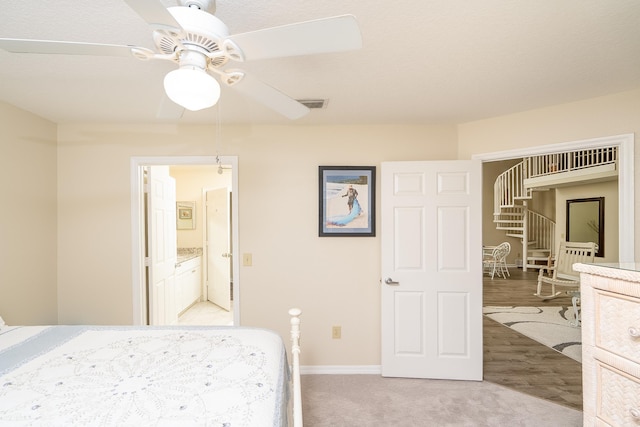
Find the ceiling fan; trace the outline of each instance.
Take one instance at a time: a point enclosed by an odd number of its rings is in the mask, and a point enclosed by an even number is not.
[[[306,106],[239,69],[224,68],[228,63],[270,58],[344,51],[362,48],[362,39],[356,19],[350,14],[292,24],[232,35],[224,23],[215,16],[215,0],[178,0],[179,6],[166,8],[157,0],[123,0],[151,26],[157,51],[135,46],[73,42],[0,38],[0,49],[15,53],[114,56],[133,56],[141,60],[158,59],[173,61],[179,66],[164,77],[164,85],[167,96],[175,103],[187,109],[194,111],[214,106],[220,95],[220,86],[214,75],[222,82],[287,117],[291,119],[299,118],[310,112]]]

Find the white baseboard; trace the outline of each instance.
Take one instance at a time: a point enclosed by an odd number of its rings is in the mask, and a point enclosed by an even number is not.
[[[300,371],[301,375],[324,374],[350,375],[353,374],[360,374],[381,375],[381,365],[363,365],[359,366],[353,365],[315,365],[307,366],[301,366]]]

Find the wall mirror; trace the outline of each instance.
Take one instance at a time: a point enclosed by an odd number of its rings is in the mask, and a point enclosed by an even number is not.
[[[590,198],[567,200],[566,240],[573,242],[594,242],[598,245],[596,253],[597,257],[604,257],[604,197],[597,197],[595,198]]]
[[[195,215],[196,201],[180,201],[176,202],[176,215],[177,229],[182,230],[195,229]]]

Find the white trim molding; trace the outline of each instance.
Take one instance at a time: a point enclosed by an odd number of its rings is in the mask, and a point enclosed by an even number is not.
[[[335,375],[351,375],[356,374],[377,375],[381,375],[381,365],[307,365],[299,367],[302,375],[332,374]]]

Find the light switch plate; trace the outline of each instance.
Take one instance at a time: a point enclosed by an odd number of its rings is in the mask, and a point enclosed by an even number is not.
[[[252,266],[252,254],[250,253],[244,253],[243,256],[243,266]]]

